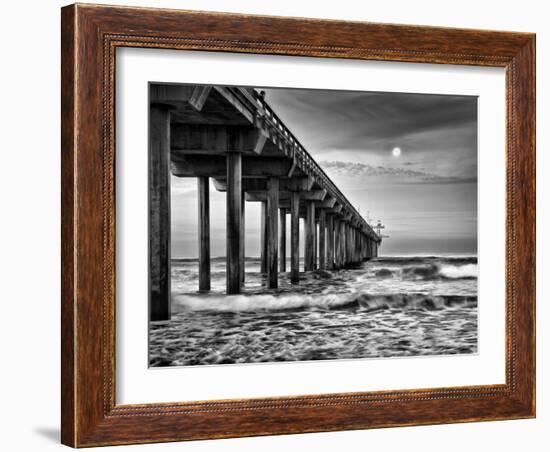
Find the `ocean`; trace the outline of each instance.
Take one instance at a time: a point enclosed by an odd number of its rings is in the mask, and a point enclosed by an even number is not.
[[[290,284],[289,273],[280,273],[278,290],[265,289],[265,276],[260,273],[260,260],[255,258],[246,258],[246,283],[242,295],[225,296],[225,258],[212,259],[212,289],[210,293],[198,293],[198,263],[196,259],[172,259],[172,320],[151,322],[149,334],[149,363],[151,367],[207,365],[269,362],[375,358],[476,353],[478,340],[477,285],[477,258],[468,256],[406,256],[402,257],[380,257],[363,263],[356,268],[336,271],[315,271],[301,274],[299,285]]]

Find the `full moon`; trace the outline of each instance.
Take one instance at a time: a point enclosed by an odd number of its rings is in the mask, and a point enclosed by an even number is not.
[[[399,147],[395,147],[394,149],[393,147],[392,153],[393,157],[399,157],[401,154],[401,149]]]

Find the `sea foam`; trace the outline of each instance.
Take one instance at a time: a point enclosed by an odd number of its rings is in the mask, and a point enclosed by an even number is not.
[[[352,301],[352,298],[338,294],[312,295],[296,294],[275,295],[267,294],[260,294],[252,296],[248,295],[184,295],[172,294],[172,303],[177,308],[194,311],[214,311],[227,312],[250,311],[285,310],[315,308],[332,309],[343,306]]]

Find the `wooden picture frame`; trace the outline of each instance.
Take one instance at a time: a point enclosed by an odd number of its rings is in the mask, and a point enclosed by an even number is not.
[[[84,5],[77,4],[62,8],[62,413],[62,443],[75,447],[187,440],[461,422],[528,418],[535,417],[535,36],[531,34],[443,28],[151,9]],[[119,47],[136,47],[227,52],[504,67],[506,74],[506,384],[499,385],[315,395],[307,396],[121,406],[115,403],[115,145],[114,122],[115,50]]]

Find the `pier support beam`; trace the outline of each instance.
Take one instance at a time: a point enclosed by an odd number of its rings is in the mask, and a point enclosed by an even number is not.
[[[346,242],[347,244],[346,237],[346,222],[344,221],[340,221],[340,229],[339,233],[340,239],[340,268],[342,268],[346,266]]]
[[[354,263],[353,234],[353,226],[350,224],[348,224],[347,234],[348,240],[348,248],[347,246],[348,252],[348,265],[352,264]]]
[[[318,227],[317,222],[314,222],[314,232],[313,253],[313,270],[316,270],[318,267]]]
[[[346,225],[345,233],[346,231],[346,265],[349,265],[351,262],[351,228],[348,222]]]
[[[267,182],[267,285],[269,289],[278,288],[278,223],[279,219],[278,215],[279,199],[279,179],[275,177],[270,177]]]
[[[341,257],[341,252],[340,247],[341,243],[340,230],[340,218],[334,218],[334,269],[339,269],[341,265],[340,259]]]
[[[359,228],[357,231],[357,246],[358,260],[361,262],[363,259],[362,253],[363,253],[362,245],[362,241],[363,235],[361,230]]]
[[[291,249],[290,247],[291,255],[291,283],[295,284],[299,282],[299,213],[300,197],[299,192],[292,192],[290,200],[291,200],[290,206],[291,214]]]
[[[357,258],[358,262],[361,262],[362,260],[362,247],[361,249],[362,244],[361,239],[362,241],[362,233],[360,229],[358,229],[356,230],[357,250]]]
[[[335,251],[336,255],[335,257],[336,269],[340,269],[342,265],[342,252],[341,248],[342,244],[341,229],[341,220],[339,219],[335,221],[335,227],[336,247]]]
[[[242,155],[237,152],[230,152],[226,154],[227,170],[227,192],[226,196],[227,208],[226,216],[227,220],[226,231],[227,236],[226,241],[226,276],[227,274],[226,286],[227,294],[236,294],[240,293],[241,287],[241,228],[242,216],[241,212],[242,206]]]
[[[170,296],[171,286],[170,243],[170,116],[169,110],[161,107],[153,106],[150,113],[149,184],[149,255],[150,277],[150,320],[169,320],[171,316]]]
[[[305,271],[312,271],[314,268],[314,259],[315,221],[315,205],[313,201],[307,201],[306,204],[306,211],[305,234]]]
[[[267,201],[262,201],[261,206],[261,211],[260,240],[260,244],[261,248],[260,253],[260,273],[267,273],[267,224],[266,217]]]
[[[346,227],[344,229],[344,234],[346,237],[346,257],[345,266],[347,267],[351,261],[349,253],[350,247],[350,240],[351,242],[349,235],[349,223],[346,223]]]
[[[351,260],[354,265],[357,261],[356,239],[356,231],[355,227],[352,226],[350,229],[351,237]]]
[[[374,250],[375,244],[374,240],[371,240],[370,255],[371,260],[374,256]]]
[[[353,263],[355,264],[360,259],[357,259],[357,229],[353,228],[351,228],[351,235],[352,249]]]
[[[246,204],[244,193],[244,189],[242,193],[241,204],[241,214],[240,237],[240,261],[241,279],[241,283],[244,287],[245,277],[245,202]]]
[[[339,239],[338,235],[339,229],[339,219],[336,217],[334,217],[333,222],[334,244],[334,264],[333,269],[338,269],[339,267]]]
[[[319,270],[326,270],[327,266],[326,265],[326,215],[325,210],[321,209],[319,212]]]
[[[199,291],[209,291],[211,288],[211,274],[210,251],[210,220],[209,197],[209,178],[202,176],[197,178],[198,186],[198,225],[199,247]]]
[[[369,260],[372,256],[371,247],[372,249],[372,240],[369,238],[367,242],[367,257]]]
[[[354,264],[358,262],[357,249],[357,231],[355,227],[352,227],[352,252],[353,262]]]
[[[280,208],[279,213],[280,222],[279,243],[279,268],[280,272],[285,273],[286,271],[286,208]]]
[[[334,269],[334,250],[335,246],[334,235],[334,215],[328,215],[326,221],[327,238],[326,255],[326,259],[327,267],[330,271]]]

